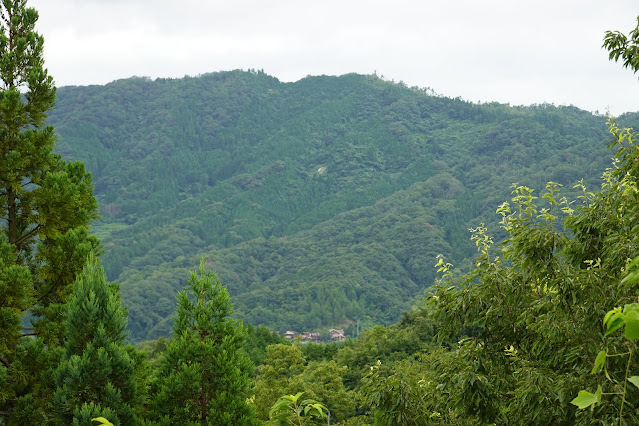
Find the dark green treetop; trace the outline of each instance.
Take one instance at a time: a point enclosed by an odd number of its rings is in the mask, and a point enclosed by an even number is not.
[[[246,336],[245,327],[231,318],[232,308],[228,291],[220,282],[217,275],[206,269],[203,261],[198,274],[192,271],[187,291],[180,292],[177,297],[177,315],[174,325],[174,336],[161,365],[155,389],[154,410],[157,417],[173,424],[196,425],[243,425],[255,423],[254,411],[246,402],[251,388],[251,378],[254,368],[243,348]]]
[[[55,373],[56,389],[54,399],[54,410],[58,424],[86,424],[92,418],[100,416],[108,417],[113,424],[131,425],[135,423],[134,408],[139,401],[135,374],[136,364],[124,345],[126,322],[126,311],[121,307],[117,284],[108,284],[103,269],[92,256],[74,285],[74,292],[67,305],[67,316],[65,327],[67,339],[66,346],[66,355]]]
[[[42,372],[31,370],[36,367],[46,369],[49,361],[33,364],[33,360],[53,359],[44,353],[63,342],[64,303],[69,293],[69,287],[82,267],[88,253],[99,248],[98,240],[88,234],[88,226],[97,216],[97,204],[94,197],[91,175],[86,172],[82,163],[66,163],[53,150],[56,138],[53,128],[44,124],[47,114],[54,104],[56,91],[53,80],[44,68],[43,39],[34,29],[38,16],[37,11],[26,6],[26,0],[3,0],[0,4],[0,389],[0,416],[13,416],[15,407],[50,397],[51,392],[44,389],[45,380],[34,382]],[[23,320],[28,311],[33,327],[24,328]],[[27,335],[36,335],[45,345],[23,338]]]

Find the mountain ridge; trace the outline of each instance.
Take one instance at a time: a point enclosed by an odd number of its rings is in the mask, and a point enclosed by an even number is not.
[[[469,264],[474,251],[467,229],[486,221],[499,239],[499,231],[494,211],[508,196],[508,187],[515,181],[541,190],[546,181],[562,182],[569,194],[578,178],[594,184],[609,162],[605,152],[605,118],[571,107],[538,106],[513,107],[497,104],[478,104],[431,95],[427,91],[385,81],[374,76],[308,77],[294,83],[283,83],[261,72],[232,71],[174,80],[134,78],[99,86],[60,87],[57,104],[49,119],[59,133],[58,151],[64,158],[82,160],[94,176],[103,219],[93,227],[105,246],[104,263],[109,279],[121,283],[123,302],[129,306],[131,340],[151,339],[169,333],[175,291],[180,289],[201,257],[207,258],[232,293],[239,318],[277,328],[312,329],[358,317],[370,325],[392,323],[434,282],[434,256],[441,253],[457,264]]]

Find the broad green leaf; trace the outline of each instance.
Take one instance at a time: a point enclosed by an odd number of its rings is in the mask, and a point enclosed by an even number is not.
[[[287,399],[281,398],[272,406],[272,407],[269,412],[269,418],[273,418],[276,413],[280,411],[286,411],[290,409],[291,409],[291,407],[290,403]]]
[[[325,411],[329,411],[328,410],[323,404],[319,403],[309,405],[319,414],[317,415],[321,418],[326,418],[327,416],[325,412]]]
[[[639,339],[639,321],[633,320],[627,320],[626,323],[625,333],[625,337],[628,339]]]
[[[639,282],[639,271],[634,271],[630,272],[621,282],[621,284],[634,284],[638,282]]]
[[[590,374],[594,374],[603,369],[606,360],[607,354],[606,350],[601,350],[598,354],[596,358],[594,366]]]
[[[639,267],[639,257],[635,257],[630,263],[628,266],[628,269],[633,269],[631,268]]]
[[[317,404],[318,402],[314,400],[310,399],[306,399],[306,400],[301,401],[301,405],[308,405]]]
[[[635,385],[635,386],[639,388],[639,376],[630,376],[632,377],[628,378],[628,381]]]
[[[584,409],[588,407],[597,402],[597,397],[593,394],[586,391],[582,390],[578,392],[578,396],[571,401],[571,404],[576,405],[580,409]]]
[[[621,284],[626,284],[624,283],[633,284],[639,282],[639,271],[636,270],[639,266],[639,257],[636,257],[636,258],[632,260],[630,264],[628,265],[627,270],[630,271],[626,277],[621,281]]]
[[[639,311],[633,309],[628,311],[624,316],[624,320],[626,325],[625,330],[625,337],[629,339],[639,339]]]
[[[627,319],[635,320],[639,320],[639,311],[635,309],[628,309],[627,312],[624,313],[624,320],[629,320]]]
[[[639,304],[637,303],[633,303],[631,304],[627,304],[624,306],[623,313],[626,314],[632,311],[637,312],[635,313],[639,314]]]
[[[624,325],[624,321],[622,317],[623,314],[620,313],[618,314],[613,315],[608,323],[608,328],[604,335],[605,336],[607,336],[611,334],[619,329]]]
[[[622,308],[618,307],[606,313],[603,320],[603,325],[606,326],[609,320],[615,313],[620,313]]]
[[[295,395],[285,395],[280,397],[280,399],[283,399],[288,400],[292,402],[296,402],[303,393],[304,392],[299,392]]]
[[[99,417],[91,419],[92,421],[96,421],[103,425],[108,426],[114,426],[112,423],[105,418],[103,417]]]

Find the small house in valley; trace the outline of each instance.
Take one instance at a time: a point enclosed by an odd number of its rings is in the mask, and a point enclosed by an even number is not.
[[[336,341],[341,341],[345,340],[345,333],[343,329],[329,329],[329,333],[331,340]]]
[[[301,341],[306,342],[318,343],[321,342],[321,333],[315,332],[303,332],[302,334]]]
[[[297,333],[294,331],[289,331],[291,330],[284,332],[284,337],[289,340],[293,340],[297,337]]]

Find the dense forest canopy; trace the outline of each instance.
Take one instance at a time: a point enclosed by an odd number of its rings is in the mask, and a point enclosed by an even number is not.
[[[368,76],[313,77],[285,85],[259,72],[232,72],[168,81],[133,78],[105,86],[61,89],[60,104],[49,119],[60,128],[60,154],[53,153],[55,134],[46,121],[57,91],[43,66],[42,37],[33,29],[39,15],[22,0],[2,0],[0,12],[0,425],[230,425],[335,424],[341,425],[638,424],[639,377],[636,365],[639,335],[639,149],[634,114],[607,120],[608,135],[603,135],[603,118],[571,107],[476,105]],[[355,323],[365,329],[359,337],[330,344],[290,341],[264,326],[312,330]],[[639,26],[628,35],[608,31],[604,43],[612,58],[637,72]],[[79,160],[84,156],[93,171],[103,218],[98,222],[92,177]],[[127,346],[127,323],[133,340],[158,338]],[[598,178],[593,175],[600,163],[609,165]],[[88,231],[92,220],[103,244]]]
[[[103,259],[108,278],[121,284],[133,340],[156,338],[170,333],[174,293],[184,286],[187,274],[205,256],[232,293],[239,318],[279,330],[310,330],[359,320],[363,325],[391,324],[434,283],[436,256],[441,253],[457,265],[469,265],[474,252],[468,230],[485,221],[497,228],[496,208],[508,196],[512,182],[542,189],[548,180],[565,185],[569,193],[580,178],[591,188],[598,186],[597,177],[610,162],[604,118],[575,108],[546,105],[518,107],[496,104],[478,104],[433,95],[432,90],[412,88],[371,75],[313,76],[294,83],[283,83],[259,71],[231,71],[177,79],[130,78],[99,86],[61,88],[49,121],[59,133],[57,149],[65,158],[82,160],[94,177],[102,218],[93,227],[105,246]],[[624,122],[637,120],[630,114]]]

